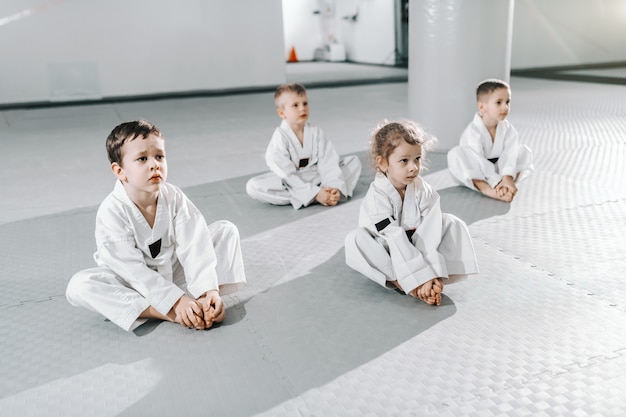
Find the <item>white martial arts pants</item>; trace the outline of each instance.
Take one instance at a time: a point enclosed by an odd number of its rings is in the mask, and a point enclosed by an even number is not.
[[[388,288],[397,288],[388,282],[397,280],[394,270],[393,262],[383,239],[372,236],[366,228],[357,228],[349,233],[345,239],[345,256],[347,265],[379,284]],[[438,247],[438,251],[445,260],[446,271],[444,285],[464,279],[467,275],[479,273],[477,261],[471,237],[465,223],[454,215],[443,213],[442,218],[443,222],[441,242]],[[409,293],[423,283],[416,281],[411,283],[407,281],[404,285],[400,284],[405,292]],[[433,275],[429,280],[438,277]]]
[[[105,267],[95,267],[78,272],[71,279],[67,287],[66,296],[70,304],[100,313],[124,330],[130,331],[147,321],[139,318],[140,314],[150,306],[147,300],[140,294],[128,285],[110,269]],[[246,282],[238,230],[235,225],[228,221],[223,220],[208,225],[217,258],[217,272],[219,289],[221,296],[237,291]],[[177,260],[173,267],[173,282],[185,292],[187,284],[192,284],[193,276],[188,281],[180,264]]]
[[[287,187],[283,184],[282,179],[271,171],[254,177],[247,182],[246,187],[247,194],[254,199],[264,202],[276,205],[288,205],[292,203],[292,197],[290,192]],[[351,197],[360,175],[361,171],[361,163],[357,156],[350,155],[341,159],[339,164],[346,184],[346,197]],[[303,180],[314,182],[318,185],[322,181],[319,173],[312,172],[311,178],[303,178]]]
[[[501,168],[507,161],[500,157],[495,164],[479,155],[469,147],[465,146],[456,146],[449,151],[447,157],[449,170],[454,177],[464,185],[471,189],[476,190],[472,180],[474,179],[486,181],[493,189],[502,179]],[[516,174],[519,173],[516,183],[520,182],[527,178],[534,170],[532,152],[527,145],[521,145],[518,152],[516,163]]]

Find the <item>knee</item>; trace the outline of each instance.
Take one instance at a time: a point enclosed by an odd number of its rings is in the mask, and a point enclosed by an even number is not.
[[[344,240],[345,245],[346,247],[351,246],[353,246],[356,239],[356,230],[351,230],[346,236]]]
[[[226,220],[220,220],[213,223],[209,226],[213,235],[216,237],[228,239],[235,239],[239,240],[239,233],[238,229],[236,225],[230,221]]]
[[[449,213],[442,213],[442,220],[444,224],[449,223],[453,223],[455,222],[462,221],[460,218],[453,214]]]
[[[361,248],[371,242],[373,238],[365,228],[360,227],[350,232],[349,232],[345,239],[346,246],[353,246]]]
[[[361,167],[361,163],[359,159],[356,155],[349,155],[344,157],[341,161],[341,162],[344,166],[348,166]]]
[[[226,220],[221,220],[222,224],[222,226],[225,230],[228,235],[233,235],[239,237],[239,234],[238,229],[236,225],[230,221]]]
[[[258,187],[257,186],[257,179],[253,177],[248,180],[246,184],[246,191],[248,195],[254,194]]]
[[[447,157],[447,163],[449,171],[456,177],[460,176],[460,171],[464,160],[462,155],[463,151],[458,145],[457,147],[453,148],[448,152]]]
[[[533,156],[532,151],[526,144],[520,146],[520,148],[518,152],[517,161],[515,161],[519,164],[526,165],[532,165]]]
[[[442,222],[444,226],[444,227],[448,227],[451,225],[465,225],[464,221],[455,215],[448,213],[442,213]]]
[[[82,295],[84,294],[84,290],[88,280],[89,275],[84,271],[80,271],[72,276],[66,288],[66,298],[72,305],[76,305],[79,300],[82,299]]]
[[[468,230],[466,224],[463,220],[456,216],[452,214],[446,213],[442,213],[442,218],[443,228],[444,232],[453,231],[453,233],[459,233],[460,231],[464,231]]]
[[[460,148],[461,147],[457,146],[452,148],[448,151],[447,158],[447,160],[449,164],[458,160],[460,152]]]
[[[346,263],[350,266],[354,264],[354,260],[362,257],[361,253],[362,253],[364,234],[368,235],[367,231],[363,228],[360,227],[351,231],[346,235],[344,243],[345,243],[345,259]]]
[[[351,162],[351,166],[353,167],[353,171],[359,175],[360,176],[362,170],[362,166],[361,162],[357,156],[353,156],[353,160]]]

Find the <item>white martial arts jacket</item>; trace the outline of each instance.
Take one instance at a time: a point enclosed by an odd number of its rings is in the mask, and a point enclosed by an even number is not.
[[[361,204],[359,226],[366,228],[377,240],[381,241],[389,252],[396,281],[402,281],[409,276],[414,276],[420,285],[434,277],[448,277],[445,258],[437,250],[442,238],[442,217],[438,193],[419,177],[406,189],[404,200],[384,174],[378,172]]]
[[[97,250],[93,257],[99,266],[109,268],[131,287],[142,295],[160,313],[166,315],[174,302],[183,295],[184,291],[173,283],[173,269],[178,261],[183,268],[187,281],[187,291],[196,298],[208,290],[218,290],[216,267],[217,261],[211,237],[204,218],[200,212],[178,187],[164,182],[159,194],[155,221],[152,229],[140,211],[128,196],[121,182],[117,181],[113,191],[100,205],[96,218],[96,238]]]
[[[490,134],[481,118],[479,113],[476,113],[472,121],[466,128],[461,136],[460,142],[460,146],[468,146],[477,154],[485,159],[490,159],[499,158],[499,173],[501,177],[507,175],[512,176],[514,179],[518,170],[516,165],[520,144],[517,130],[511,124],[508,120],[499,121],[496,128],[496,134],[493,142]]]
[[[331,142],[326,139],[323,132],[320,128],[306,124],[304,128],[304,139],[302,145],[286,121],[283,120],[273,134],[265,154],[266,163],[269,167],[283,182],[288,188],[293,199],[296,203],[294,207],[305,206],[312,202],[320,189],[319,184],[328,187],[339,189],[344,196],[348,195],[346,184],[339,164],[340,159]]]

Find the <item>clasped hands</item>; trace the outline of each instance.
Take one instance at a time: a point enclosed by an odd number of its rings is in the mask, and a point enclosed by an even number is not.
[[[223,302],[217,290],[210,290],[205,293],[196,300],[185,295],[181,296],[178,301],[174,304],[173,308],[175,315],[174,321],[188,328],[194,328],[200,330],[210,329],[214,323],[218,323],[224,320],[225,316],[225,311]]]

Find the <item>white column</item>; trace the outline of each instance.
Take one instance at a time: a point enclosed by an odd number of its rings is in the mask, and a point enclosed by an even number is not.
[[[509,82],[514,0],[409,0],[409,75],[408,116],[438,138],[437,150],[448,150],[458,144],[460,135],[477,110],[475,92],[478,83],[487,78],[499,78]]]

